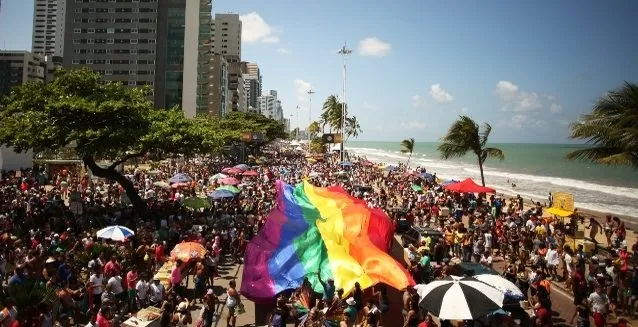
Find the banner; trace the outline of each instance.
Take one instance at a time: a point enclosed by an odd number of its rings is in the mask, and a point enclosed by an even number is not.
[[[552,195],[553,200],[551,207],[547,209],[547,212],[557,216],[563,217],[567,217],[572,215],[574,211],[574,201],[573,194],[564,192],[553,192]]]
[[[331,134],[323,134],[322,137],[322,141],[324,144],[329,143],[342,143],[342,134],[338,133],[333,133]]]

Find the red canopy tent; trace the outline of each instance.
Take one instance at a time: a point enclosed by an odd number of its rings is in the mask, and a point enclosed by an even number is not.
[[[451,184],[444,186],[444,189],[460,193],[496,193],[495,189],[487,187],[482,186],[475,183],[471,178],[469,178],[457,183]]]

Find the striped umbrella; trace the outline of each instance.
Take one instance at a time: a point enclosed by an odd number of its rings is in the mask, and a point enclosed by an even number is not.
[[[447,278],[434,281],[426,285],[420,284],[415,287],[420,297],[419,307],[444,320],[472,320],[486,315],[499,309],[503,306],[503,301],[504,297],[503,293],[490,285],[471,277],[466,277],[448,276]]]
[[[130,229],[126,227],[122,226],[110,226],[99,230],[96,234],[98,238],[110,239],[116,241],[122,241],[130,237],[134,236],[134,232]]]

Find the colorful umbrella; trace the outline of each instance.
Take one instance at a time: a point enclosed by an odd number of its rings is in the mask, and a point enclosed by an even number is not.
[[[189,183],[181,182],[177,183],[175,183],[170,186],[173,188],[182,188],[189,187],[190,185]]]
[[[177,244],[174,249],[170,253],[171,257],[175,259],[180,259],[185,262],[196,259],[202,259],[206,255],[208,251],[199,243],[193,242],[182,242],[184,243]]]
[[[220,187],[219,187],[214,191],[218,191],[223,190],[229,191],[235,194],[239,193],[240,191],[241,190],[237,187],[232,185],[224,185]]]
[[[239,164],[233,167],[234,168],[239,169],[243,171],[245,171],[249,169],[250,167],[248,165],[244,164]]]
[[[185,207],[187,207],[193,209],[199,209],[206,208],[210,207],[210,204],[206,199],[198,197],[192,197],[185,199],[183,203]]]
[[[169,179],[169,183],[185,183],[190,181],[191,180],[189,176],[183,173],[178,173]]]
[[[152,185],[165,189],[170,189],[171,187],[168,183],[161,181],[157,181],[159,182],[156,182]]]
[[[244,176],[250,177],[259,176],[259,172],[252,170],[248,170],[244,172],[241,174]]]
[[[214,175],[211,178],[215,180],[226,178],[229,176],[222,173],[218,173]]]
[[[98,238],[110,239],[116,241],[123,241],[129,237],[134,236],[134,232],[130,229],[126,227],[122,226],[110,226],[99,230],[96,234]]]
[[[349,161],[343,161],[345,162],[341,162],[340,165],[344,167],[348,167],[353,166],[353,163]]]
[[[416,191],[414,192],[419,192],[423,191],[423,190],[422,186],[416,185],[417,184],[412,184],[411,186],[412,190]]]
[[[237,179],[233,177],[230,177],[226,178],[219,180],[220,183],[226,185],[236,185],[240,184],[240,181]]]
[[[233,167],[225,167],[227,168],[223,168],[221,172],[227,174],[228,174],[229,171],[233,169]]]
[[[228,190],[216,190],[216,191],[209,193],[208,196],[213,199],[218,199],[231,198],[235,197],[236,194]]]

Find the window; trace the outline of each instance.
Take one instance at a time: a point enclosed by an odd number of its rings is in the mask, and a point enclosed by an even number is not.
[[[82,13],[82,9],[81,8],[77,8],[73,10],[73,13],[80,14],[78,13]]]
[[[105,70],[105,75],[112,75],[113,73],[113,71],[111,70]]]
[[[131,33],[138,33],[138,29],[136,28],[132,28],[131,31]]]
[[[135,86],[136,85],[136,81],[128,81],[128,85],[131,86]]]
[[[96,9],[94,8],[89,8],[89,11],[87,12],[91,13],[95,13],[96,11]]]
[[[107,39],[107,42],[105,43],[110,44],[114,44],[114,39]]]
[[[115,29],[113,28],[107,28],[107,34],[113,34],[115,33]]]
[[[95,29],[93,28],[88,28],[87,30],[87,34],[88,33],[92,34],[95,33]]]
[[[115,13],[115,8],[108,8],[108,13]]]
[[[138,73],[134,70],[129,70],[129,75],[135,75]]]
[[[138,39],[130,39],[130,44],[138,44]]]
[[[87,44],[94,44],[94,40],[92,39],[87,39]]]
[[[81,44],[81,40],[79,39],[73,39],[73,44]]]
[[[108,60],[105,60],[105,64],[111,64],[111,60],[110,59],[106,59]]]
[[[130,54],[137,54],[137,50],[135,49],[131,49],[130,52]]]
[[[75,65],[80,64],[80,60],[78,59],[73,59],[72,61],[72,65],[73,64]]]
[[[80,34],[81,33],[81,29],[79,28],[74,28],[74,33],[76,34]]]

